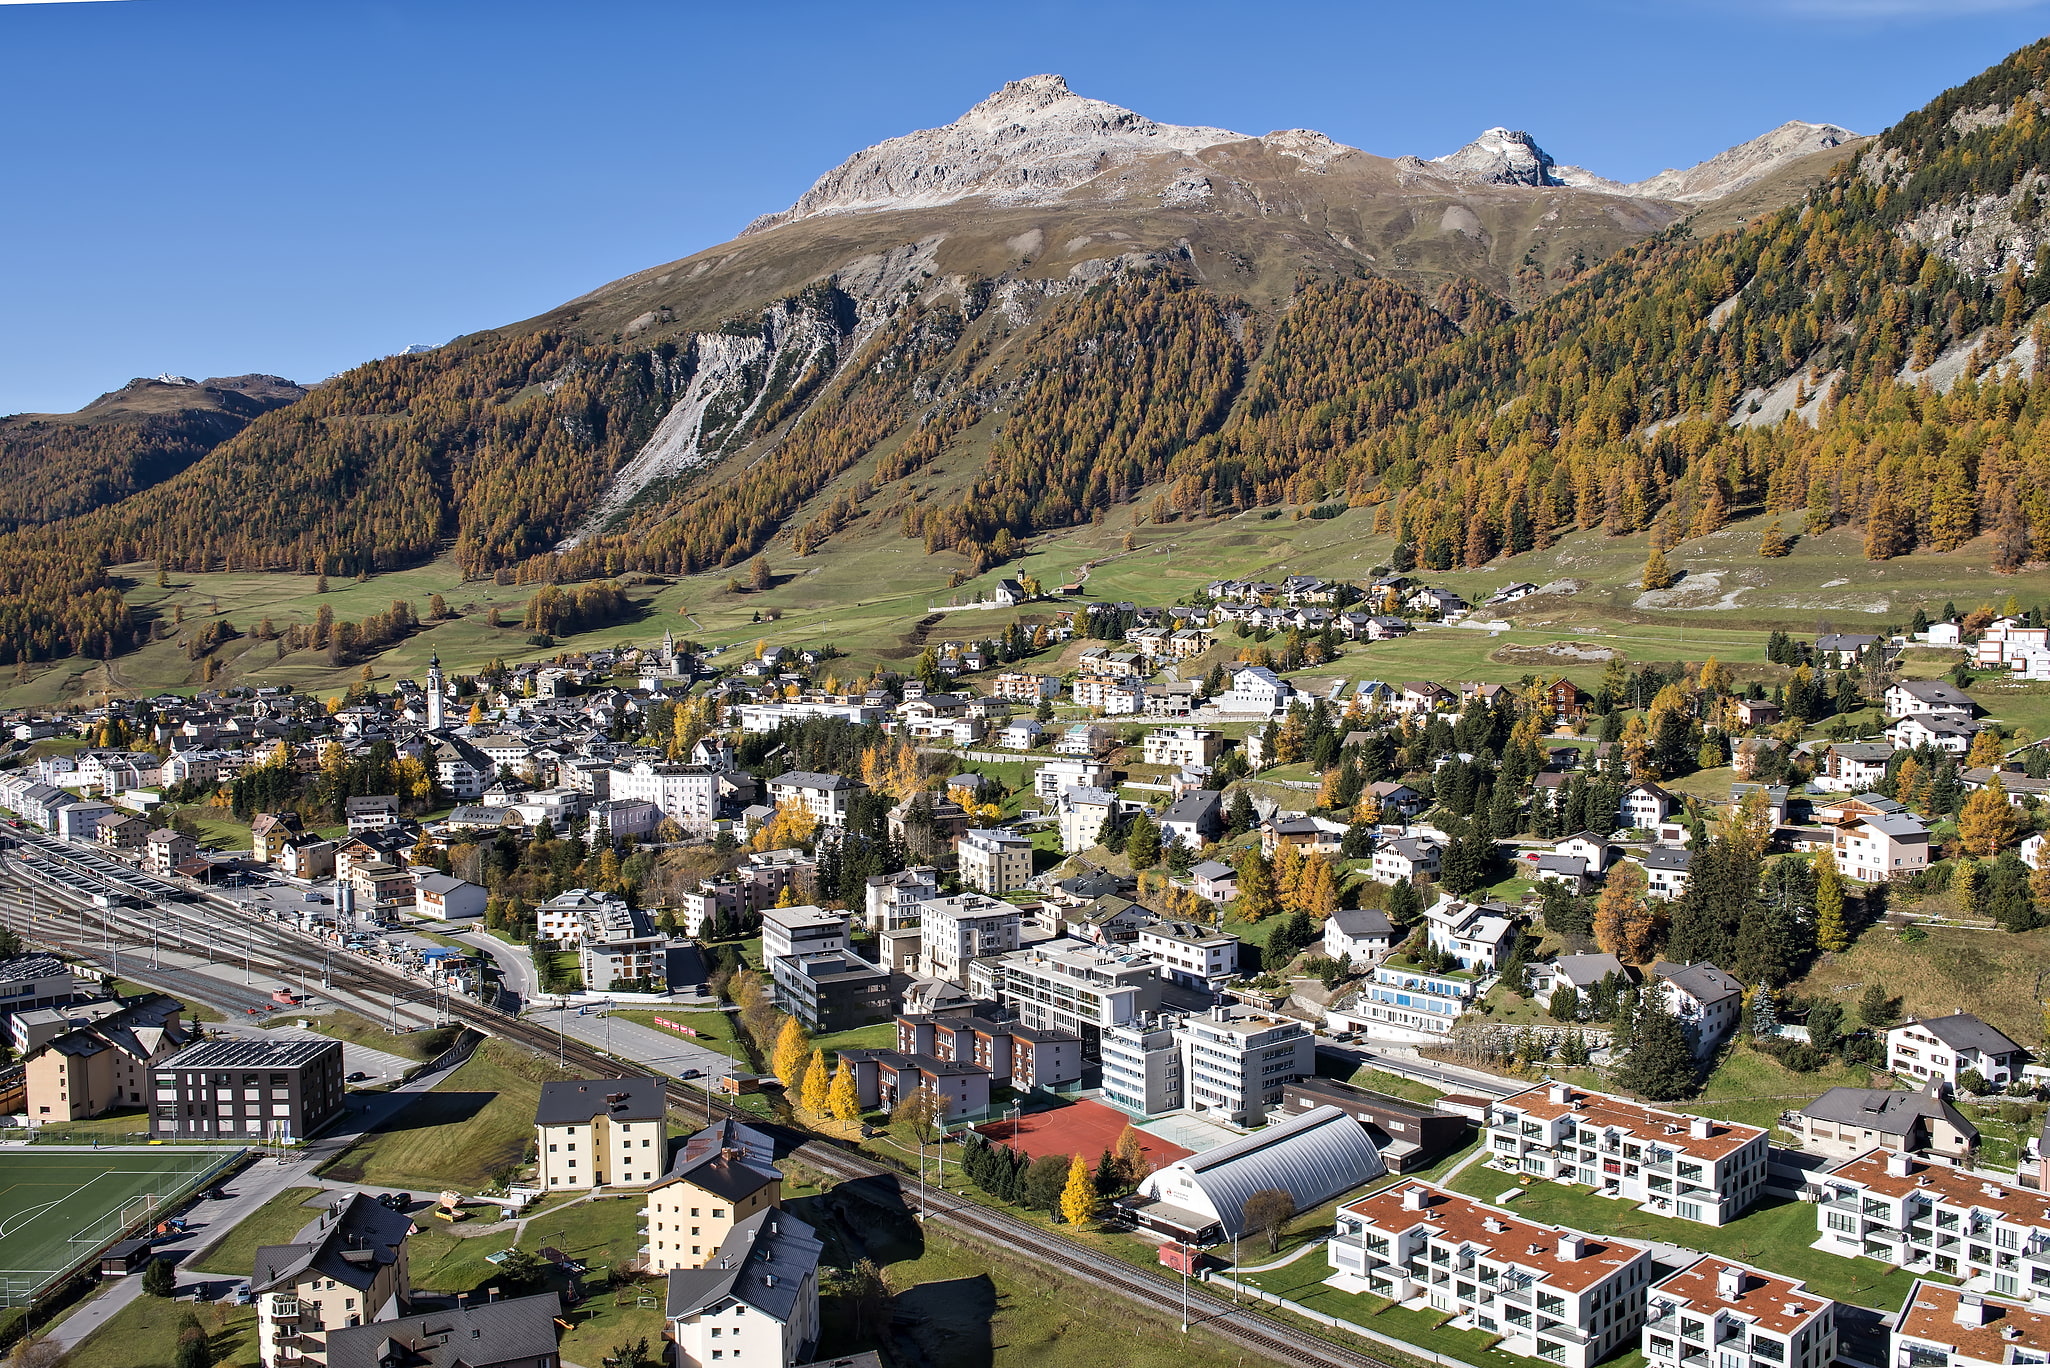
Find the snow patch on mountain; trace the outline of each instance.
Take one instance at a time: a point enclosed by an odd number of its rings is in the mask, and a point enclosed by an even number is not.
[[[1190,154],[1221,143],[1247,140],[1245,135],[1222,129],[1162,124],[1118,106],[1074,94],[1061,76],[1046,74],[1010,82],[948,125],[892,138],[861,151],[821,177],[789,210],[756,219],[745,231],[751,233],[824,214],[940,206],[983,195],[1001,203],[1049,202],[1117,165],[1146,154],[1168,152]]]

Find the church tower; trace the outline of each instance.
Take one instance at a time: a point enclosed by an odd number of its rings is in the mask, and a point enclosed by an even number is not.
[[[429,731],[440,731],[444,724],[444,681],[437,652],[431,654],[426,679],[426,690],[427,726]]]

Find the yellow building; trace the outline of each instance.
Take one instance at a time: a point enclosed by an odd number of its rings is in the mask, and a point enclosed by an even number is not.
[[[665,1176],[648,1193],[644,1213],[646,1245],[651,1273],[706,1267],[735,1225],[765,1210],[780,1206],[782,1173],[773,1166],[773,1146],[767,1135],[728,1119],[687,1138]]]
[[[645,1186],[663,1174],[667,1142],[665,1097],[662,1081],[652,1078],[616,1078],[543,1083],[536,1116],[537,1185],[551,1192],[605,1186]]]
[[[119,1010],[86,1022],[37,1046],[25,1060],[28,1116],[33,1124],[74,1121],[97,1116],[116,1106],[146,1106],[152,1066],[191,1043],[191,1031],[181,1022],[182,1003],[158,993],[126,1000]]]
[[[288,1245],[259,1247],[255,1253],[251,1289],[257,1298],[261,1362],[267,1368],[286,1363],[326,1365],[328,1331],[394,1319],[406,1313],[411,1291],[406,1238],[415,1230],[411,1218],[359,1192],[338,1197]]]

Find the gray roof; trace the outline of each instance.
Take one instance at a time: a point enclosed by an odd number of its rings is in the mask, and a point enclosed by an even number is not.
[[[1337,926],[1342,933],[1350,937],[1358,937],[1393,934],[1392,924],[1382,910],[1370,909],[1340,909],[1330,914],[1329,921]]]
[[[257,1248],[253,1259],[252,1290],[258,1292],[295,1284],[302,1275],[311,1272],[362,1290],[374,1284],[380,1269],[396,1262],[401,1246],[414,1227],[409,1215],[388,1209],[362,1191],[335,1200],[298,1233],[293,1244]]]
[[[1968,1014],[1955,1014],[1948,1016],[1909,1023],[1929,1032],[1956,1050],[1973,1050],[1988,1054],[2025,1052],[2023,1047],[1975,1016]]]
[[[530,1296],[455,1307],[356,1326],[337,1327],[326,1332],[326,1357],[329,1368],[489,1368],[501,1364],[521,1364],[552,1359],[557,1349],[556,1317],[562,1313],[558,1293],[548,1292]]]
[[[1894,687],[1926,703],[1949,705],[1968,712],[1974,709],[1971,700],[1962,691],[1940,680],[1911,679],[1897,681]]]
[[[1666,979],[1704,1005],[1708,1005],[1742,993],[1742,987],[1734,978],[1711,963],[1706,962],[1684,965],[1661,961],[1654,965],[1654,976]]]
[[[1829,747],[1829,752],[1849,760],[1871,764],[1885,764],[1896,751],[1889,743],[1837,743]]]
[[[783,1177],[773,1165],[773,1144],[768,1135],[728,1118],[692,1135],[682,1144],[658,1187],[678,1179],[736,1202]]]
[[[535,1120],[535,1125],[584,1124],[603,1114],[615,1121],[661,1120],[667,1115],[662,1081],[651,1077],[543,1082]]]
[[[1327,1105],[1173,1164],[1164,1173],[1184,1172],[1217,1212],[1226,1237],[1244,1234],[1243,1205],[1249,1196],[1268,1187],[1289,1191],[1299,1212],[1311,1210],[1339,1194],[1387,1173],[1385,1162],[1364,1129],[1339,1107]]]
[[[1194,865],[1190,872],[1193,877],[1213,881],[1226,876],[1235,876],[1236,872],[1235,867],[1216,860],[1207,860]]]
[[[1977,1128],[1951,1105],[1927,1091],[1905,1092],[1866,1088],[1834,1087],[1802,1109],[1802,1115],[1817,1120],[1851,1124],[1883,1134],[1907,1136],[1928,1118],[1942,1117],[1969,1138],[1978,1136]]]
[[[1906,812],[1865,815],[1859,819],[1862,824],[1890,837],[1897,838],[1921,835],[1926,837],[1927,829],[1919,819]]]
[[[42,953],[28,953],[18,955],[0,962],[0,983],[54,977],[68,971],[65,963],[56,956]]]
[[[794,770],[777,775],[768,782],[773,786],[787,786],[828,791],[849,790],[860,787],[858,782],[837,774]]]
[[[815,1277],[823,1247],[808,1224],[777,1208],[767,1209],[734,1226],[711,1263],[703,1269],[673,1270],[668,1274],[665,1316],[672,1320],[690,1316],[728,1301],[740,1301],[784,1324],[790,1321],[807,1276]]]
[[[1553,973],[1578,989],[1592,987],[1612,973],[1627,980],[1628,975],[1624,966],[1616,956],[1604,953],[1561,955],[1553,964]]]
[[[1691,851],[1681,848],[1651,848],[1637,858],[1645,869],[1658,869],[1676,871],[1685,871],[1691,866]]]
[[[304,1067],[331,1052],[339,1057],[343,1044],[338,1040],[279,1040],[243,1038],[214,1040],[193,1045],[159,1066],[168,1069],[221,1068],[285,1068]]]

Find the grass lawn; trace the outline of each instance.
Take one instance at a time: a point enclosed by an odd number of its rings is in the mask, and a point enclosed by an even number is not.
[[[310,1029],[317,1033],[387,1053],[424,1062],[434,1058],[454,1044],[461,1033],[461,1028],[453,1026],[393,1034],[381,1025],[350,1011],[338,1010],[307,1019]]]
[[[2050,956],[2050,928],[2010,934],[1940,927],[1928,929],[1926,938],[1910,945],[1883,925],[1866,928],[1847,952],[1822,958],[1792,990],[1809,997],[1828,996],[1852,1012],[1865,986],[1876,981],[1901,999],[1904,1014],[1933,1018],[1966,1009],[2029,1048],[2044,1040],[2044,1022],[2037,994],[2037,975]]]
[[[1728,1256],[1805,1282],[1812,1293],[1880,1310],[1893,1311],[1901,1305],[1916,1275],[1869,1259],[1849,1259],[1809,1248],[1817,1234],[1815,1206],[1800,1201],[1767,1197],[1738,1220],[1721,1227],[1644,1214],[1625,1201],[1601,1198],[1582,1188],[1536,1180],[1509,1205],[1521,1216],[1530,1220],[1631,1239],[1664,1241],[1691,1249]],[[1515,1178],[1477,1163],[1453,1180],[1452,1189],[1488,1202],[1518,1182]]]
[[[198,1262],[190,1266],[196,1271],[243,1277],[251,1276],[255,1251],[260,1247],[287,1243],[319,1214],[319,1209],[305,1205],[323,1189],[294,1186],[278,1193],[232,1229]]]
[[[208,1335],[216,1368],[253,1368],[260,1362],[255,1306],[199,1305],[143,1295],[137,1296],[62,1360],[64,1368],[161,1368],[175,1360],[178,1338],[188,1316]]]
[[[1426,1083],[1382,1070],[1370,1068],[1360,1068],[1347,1081],[1357,1086],[1416,1103],[1432,1104],[1445,1095],[1444,1091]]]
[[[1490,1350],[1500,1337],[1479,1331],[1445,1328],[1449,1312],[1411,1310],[1376,1296],[1345,1293],[1323,1284],[1332,1271],[1325,1259],[1312,1253],[1280,1269],[1242,1275],[1242,1281],[1310,1309],[1363,1326],[1415,1346],[1483,1368],[1499,1368],[1506,1363],[1525,1360]]]
[[[577,1076],[518,1047],[489,1038],[463,1066],[339,1156],[323,1172],[325,1177],[380,1186],[437,1191],[449,1186],[472,1192],[489,1184],[493,1174],[521,1163],[531,1142],[533,1113],[542,1080]]]
[[[1739,1043],[1708,1078],[1699,1097],[1673,1106],[1678,1111],[1767,1128],[1777,1127],[1781,1112],[1798,1109],[1831,1087],[1874,1087],[1871,1073],[1864,1067],[1837,1062],[1811,1073],[1797,1073],[1748,1043]]]
[[[814,1037],[813,1044],[822,1049],[830,1056],[843,1049],[896,1049],[898,1040],[896,1024],[892,1021],[873,1024]]]
[[[960,1242],[937,1230],[921,1228],[905,1210],[897,1180],[882,1177],[823,1189],[814,1175],[793,1164],[785,1185],[786,1207],[819,1232],[829,1268],[846,1268],[865,1256],[882,1267],[893,1294],[893,1312],[880,1323],[857,1328],[843,1305],[827,1297],[819,1357],[830,1358],[878,1347],[890,1362],[945,1368],[1093,1368],[1114,1360],[1123,1368],[1240,1368],[1244,1357],[1199,1327],[1183,1334],[1174,1315],[1143,1308],[1066,1274],[983,1245]]]

